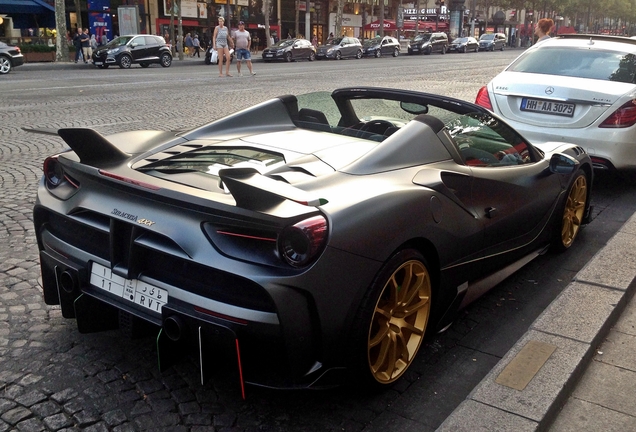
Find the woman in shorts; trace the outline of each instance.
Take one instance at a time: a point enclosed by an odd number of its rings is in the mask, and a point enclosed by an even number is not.
[[[218,17],[218,26],[215,28],[212,39],[213,43],[213,48],[217,50],[218,55],[219,75],[221,78],[223,75],[223,60],[226,59],[226,76],[230,77],[233,76],[229,73],[230,65],[230,54],[229,50],[232,40],[229,33],[229,29],[224,24],[224,17]]]

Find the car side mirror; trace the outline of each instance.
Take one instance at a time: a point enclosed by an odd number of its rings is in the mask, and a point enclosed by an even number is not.
[[[132,43],[131,46],[132,48],[136,48],[138,45],[138,43]]]
[[[568,155],[559,153],[553,155],[550,159],[550,172],[557,174],[570,174],[579,167],[579,161],[572,157]]]

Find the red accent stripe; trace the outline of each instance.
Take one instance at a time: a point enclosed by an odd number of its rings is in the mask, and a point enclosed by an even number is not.
[[[239,343],[238,339],[235,339],[237,356],[239,370],[239,374],[241,389],[243,401],[244,400],[246,399],[245,392],[243,375],[242,368],[240,352]]]
[[[196,306],[194,306],[194,310],[198,312],[206,314],[211,316],[240,324],[245,325],[249,322],[249,321],[238,318],[222,314],[215,312]]]
[[[153,190],[160,190],[160,187],[143,182],[112,173],[101,169],[98,171],[101,175],[121,181],[130,184]]]
[[[271,241],[275,243],[276,239],[250,235],[220,230],[217,230],[217,233],[220,234],[231,236],[246,238],[265,241]]]

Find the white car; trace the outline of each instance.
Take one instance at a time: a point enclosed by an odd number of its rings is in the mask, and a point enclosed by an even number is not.
[[[589,153],[596,169],[627,169],[636,167],[636,40],[625,37],[592,35],[565,35],[543,41],[528,49],[477,93],[476,103],[491,110],[503,118],[526,138],[535,144],[552,141],[563,141],[578,144]]]

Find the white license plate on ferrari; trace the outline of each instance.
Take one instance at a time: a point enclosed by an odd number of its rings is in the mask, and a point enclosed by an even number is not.
[[[168,302],[168,294],[167,290],[157,287],[136,279],[127,279],[115,274],[108,268],[96,263],[92,263],[90,281],[91,285],[120,297],[125,300],[155,312],[161,313],[162,306]]]
[[[523,98],[521,104],[520,109],[523,111],[535,112],[545,114],[557,115],[571,117],[573,116],[575,108],[575,104],[571,103],[559,102],[537,99],[527,98]]]

